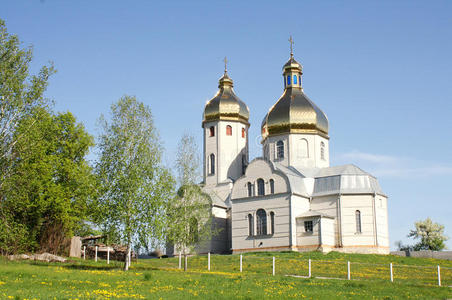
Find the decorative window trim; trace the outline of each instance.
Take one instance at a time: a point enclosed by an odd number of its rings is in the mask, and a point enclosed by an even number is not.
[[[260,179],[257,179],[256,183],[257,187],[257,195],[260,196],[264,196],[265,194],[265,182],[262,178],[258,178]]]

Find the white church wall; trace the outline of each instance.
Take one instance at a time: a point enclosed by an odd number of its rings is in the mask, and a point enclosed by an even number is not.
[[[302,218],[297,218],[295,223],[296,227],[296,245],[299,250],[303,250],[304,247],[307,250],[313,250],[312,246],[318,246],[320,243],[319,231],[320,227],[320,217],[304,217]],[[305,226],[305,222],[309,222],[311,220],[313,224],[313,228],[312,232],[307,232]]]
[[[323,247],[328,247],[329,249],[328,250],[335,246],[335,219],[322,217],[321,220],[321,242]]]
[[[289,224],[290,217],[289,202],[289,194],[279,194],[277,195],[270,195],[262,197],[254,197],[232,200],[233,203],[231,212],[232,216],[232,248],[234,252],[278,249],[289,246],[289,233],[290,229]],[[256,213],[258,209],[265,209],[267,216],[267,235],[263,236],[258,236],[256,231],[257,227],[257,222]],[[249,235],[248,217],[249,213],[253,216],[254,228],[253,236]],[[274,212],[274,217],[275,223],[274,227],[275,233],[270,233],[270,212]]]
[[[278,162],[285,166],[288,166],[289,161],[289,157],[290,151],[287,150],[289,149],[288,142],[288,136],[286,135],[275,135],[277,136],[272,136],[267,138],[264,143],[264,147],[268,147],[268,155],[267,159],[276,162]],[[277,158],[277,154],[276,143],[281,140],[284,144],[284,157],[282,158]]]
[[[342,236],[343,246],[375,246],[375,241],[374,215],[373,213],[373,195],[342,195],[341,198]],[[356,217],[356,211],[359,210],[361,214],[361,233],[357,232]]]
[[[338,214],[338,210],[337,203],[338,195],[328,195],[324,196],[316,197],[312,198],[310,206],[311,210],[315,211],[334,217],[333,223],[334,225],[334,241],[333,245],[339,245],[339,233]]]
[[[213,154],[215,155],[215,162],[217,165],[218,151],[217,145],[218,143],[218,129],[217,122],[209,122],[204,124],[204,176],[206,185],[213,185],[217,184],[217,177],[213,174],[209,174],[210,166],[210,155]],[[215,135],[210,137],[210,127],[214,126]],[[215,170],[217,170],[217,166],[215,164]]]
[[[243,176],[234,183],[234,187],[232,191],[231,198],[234,199],[249,197],[248,194],[248,182],[252,183],[252,188],[254,191],[254,195],[257,195],[257,179],[262,178],[265,184],[265,195],[270,194],[271,191],[270,186],[270,179],[274,179],[274,194],[283,193],[288,192],[288,187],[286,181],[283,176],[277,173],[273,173],[269,163],[262,159],[257,159],[250,163],[246,171],[246,176]]]
[[[288,135],[289,161],[289,165],[293,166],[297,168],[311,168],[315,167],[319,168],[328,167],[329,165],[329,140],[317,134],[293,134]],[[324,157],[322,160],[321,156],[320,145],[322,141],[324,144]]]
[[[389,249],[390,244],[389,244],[388,221],[387,198],[383,196],[379,195],[376,195],[375,202],[376,200],[376,211],[377,229],[378,245],[382,247],[388,247]]]
[[[307,198],[296,195],[292,195],[291,198],[291,230],[290,235],[291,233],[291,239],[293,246],[294,246],[298,245],[297,240],[297,226],[298,226],[296,221],[298,216],[299,216],[303,213],[308,211],[310,207],[309,199]]]

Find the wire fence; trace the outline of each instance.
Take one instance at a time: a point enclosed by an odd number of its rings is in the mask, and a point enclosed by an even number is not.
[[[247,273],[275,275],[282,275],[304,277],[327,278],[349,280],[357,280],[390,281],[399,283],[448,286],[452,287],[452,267],[430,266],[407,265],[387,263],[389,264],[381,264],[335,260],[325,260],[277,257],[267,256],[239,255],[208,255],[187,256],[187,269],[195,271],[204,271],[230,273]],[[152,264],[159,268],[180,269],[184,268],[184,256],[177,256],[172,258],[152,260]]]

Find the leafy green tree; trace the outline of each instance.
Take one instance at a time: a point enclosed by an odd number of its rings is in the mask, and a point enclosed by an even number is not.
[[[14,135],[19,136],[11,152],[14,162],[11,168],[10,173],[3,186],[3,206],[16,223],[24,225],[27,229],[28,235],[28,250],[34,250],[39,249],[55,253],[60,253],[64,250],[65,244],[74,231],[83,226],[83,221],[88,218],[90,204],[94,196],[95,188],[95,177],[91,168],[85,158],[93,144],[93,139],[85,130],[82,124],[76,122],[75,118],[70,112],[55,114],[43,108],[35,108],[33,112],[19,122]]]
[[[44,97],[44,93],[48,84],[49,76],[55,72],[53,66],[43,66],[37,75],[29,75],[29,66],[33,56],[31,47],[23,48],[20,47],[20,42],[17,36],[8,34],[4,21],[0,19],[0,189],[9,175],[14,161],[11,155],[14,146],[22,136],[15,134],[17,126],[22,119],[33,112],[34,108],[48,104],[48,102]],[[32,122],[29,126],[33,126]],[[0,202],[2,195],[0,194]]]
[[[150,108],[142,103],[137,101],[135,97],[125,96],[111,106],[111,121],[101,117],[102,132],[99,138],[98,147],[100,151],[96,171],[100,182],[99,209],[98,221],[102,228],[112,228],[126,245],[130,254],[132,244],[145,246],[148,242],[162,238],[166,221],[164,211],[166,203],[172,196],[174,182],[168,170],[163,167],[161,161],[161,156],[163,149],[155,128]],[[124,270],[128,270],[131,261],[125,259]]]
[[[444,242],[449,239],[444,234],[444,226],[440,224],[433,222],[429,217],[426,220],[415,222],[415,229],[410,231],[407,237],[411,237],[415,239],[421,239],[418,243],[413,246],[413,250],[417,251],[422,250],[428,250],[439,251],[445,249],[445,245]]]
[[[211,227],[212,222],[211,213],[211,199],[209,195],[203,192],[202,188],[196,183],[200,176],[200,161],[198,153],[198,148],[193,137],[186,134],[181,139],[179,143],[176,158],[176,169],[178,173],[178,182],[180,187],[176,196],[172,201],[168,202],[167,213],[168,211],[167,239],[169,243],[174,245],[178,251],[182,251],[185,257],[189,252],[193,251],[196,245],[200,245],[214,233]],[[186,270],[186,266],[184,262],[184,270]]]

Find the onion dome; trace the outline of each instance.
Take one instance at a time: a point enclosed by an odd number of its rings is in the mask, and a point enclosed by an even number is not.
[[[234,121],[238,121],[248,125],[249,115],[249,110],[246,104],[237,97],[234,92],[232,79],[228,76],[226,66],[224,74],[219,80],[219,90],[213,98],[206,103],[203,115],[203,124],[207,122],[223,120]]]
[[[328,119],[324,112],[319,108],[304,94],[302,86],[302,66],[293,57],[292,52],[290,59],[283,67],[283,72],[285,89],[283,94],[276,103],[272,106],[262,122],[262,136],[264,140],[269,136],[278,134],[299,133],[310,133],[319,134],[328,138]]]

